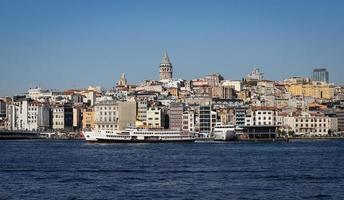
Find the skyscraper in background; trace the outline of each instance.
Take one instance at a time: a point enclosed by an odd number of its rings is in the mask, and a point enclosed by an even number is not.
[[[329,83],[329,73],[326,68],[316,68],[313,70],[312,79],[314,81],[319,81]]]

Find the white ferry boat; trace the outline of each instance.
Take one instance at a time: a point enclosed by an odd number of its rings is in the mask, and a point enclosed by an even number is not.
[[[214,128],[213,134],[214,136],[214,140],[219,141],[232,141],[237,139],[236,132],[236,127],[233,125],[229,125],[231,124],[226,125],[216,124]]]
[[[140,129],[128,128],[124,131],[120,132],[106,130],[96,131],[88,131],[84,132],[84,136],[87,142],[108,143],[153,143],[174,142],[194,142],[195,138],[189,134],[183,133],[180,131],[165,130],[151,129]]]

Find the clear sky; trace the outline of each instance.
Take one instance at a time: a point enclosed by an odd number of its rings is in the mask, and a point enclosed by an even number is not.
[[[212,72],[221,73],[226,79],[240,79],[258,65],[265,74],[266,79],[277,80],[293,76],[310,76],[313,67],[324,66],[330,71],[330,81],[340,84],[344,84],[344,0],[236,0],[216,0],[212,1],[190,0],[157,1],[145,0],[112,0],[0,0],[0,96],[24,92],[31,87],[38,86],[55,89],[82,88],[91,85],[99,85],[108,88],[112,87],[119,78],[121,72],[125,72],[130,83],[135,83],[145,79],[158,79],[159,64],[164,51],[167,50],[174,67],[174,77],[188,79],[199,77]]]

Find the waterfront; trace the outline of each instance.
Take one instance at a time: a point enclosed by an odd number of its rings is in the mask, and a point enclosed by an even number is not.
[[[285,142],[198,142],[191,144],[87,144],[83,141],[71,141],[30,140],[26,141],[0,141],[0,199],[278,199],[344,199],[344,193],[342,189],[344,185],[343,159],[344,147],[344,140],[308,140]]]

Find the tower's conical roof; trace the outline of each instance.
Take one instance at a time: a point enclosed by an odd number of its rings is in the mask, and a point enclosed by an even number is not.
[[[162,64],[171,64],[169,57],[167,53],[167,51],[165,51],[162,59]]]

